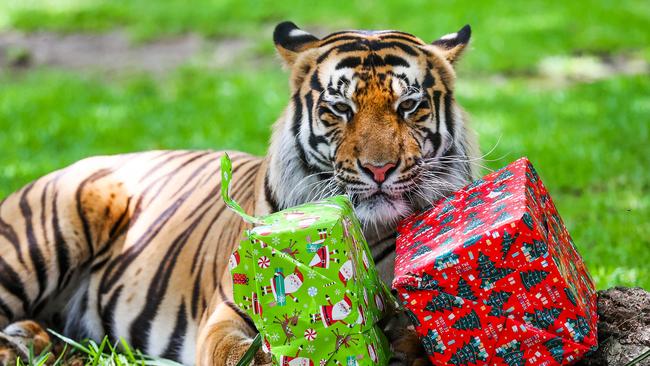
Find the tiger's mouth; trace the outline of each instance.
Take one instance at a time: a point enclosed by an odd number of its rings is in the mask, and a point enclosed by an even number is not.
[[[395,226],[399,220],[405,217],[415,209],[408,196],[408,191],[395,192],[388,189],[378,188],[369,192],[359,193],[350,192],[350,196],[355,209],[356,214],[361,222],[365,226],[380,228],[391,228]]]

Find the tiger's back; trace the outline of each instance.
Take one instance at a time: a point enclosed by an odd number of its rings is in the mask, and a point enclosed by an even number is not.
[[[34,319],[63,328],[66,334],[81,337],[124,336],[131,344],[149,354],[162,356],[191,364],[195,362],[195,345],[199,326],[230,293],[228,273],[228,257],[244,226],[242,220],[226,208],[220,197],[219,159],[223,152],[201,151],[153,151],[140,153],[89,158],[39,179],[5,199],[0,205],[0,326],[5,327],[9,321],[23,318]],[[232,153],[234,170],[233,195],[250,213],[254,210],[256,178],[263,159],[240,153]]]

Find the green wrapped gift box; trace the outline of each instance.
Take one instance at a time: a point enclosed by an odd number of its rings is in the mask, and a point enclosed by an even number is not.
[[[274,364],[283,366],[366,365],[386,365],[390,356],[389,345],[377,323],[396,302],[380,278],[352,207],[347,198],[340,196],[291,208],[260,218],[249,216],[228,195],[231,167],[229,159],[225,155],[222,161],[222,195],[228,206],[254,225],[245,235],[238,248],[231,256],[230,267],[233,279],[233,294],[235,303],[250,315],[263,338],[263,349],[271,352]]]

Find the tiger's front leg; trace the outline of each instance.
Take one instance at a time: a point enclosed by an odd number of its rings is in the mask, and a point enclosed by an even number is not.
[[[250,346],[257,332],[255,328],[243,318],[236,308],[234,304],[224,301],[219,304],[216,309],[209,317],[199,333],[197,348],[197,355],[196,364],[199,366],[235,366]],[[256,355],[254,361],[254,365],[258,366],[263,365],[271,365],[271,356],[259,350]]]

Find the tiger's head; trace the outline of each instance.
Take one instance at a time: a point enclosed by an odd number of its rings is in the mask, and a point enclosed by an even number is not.
[[[291,101],[280,120],[276,123],[272,140],[266,184],[267,195],[279,209],[336,194],[346,194],[351,198],[359,218],[367,227],[390,228],[400,219],[414,210],[423,208],[434,200],[468,183],[474,175],[471,162],[477,150],[473,136],[453,95],[455,78],[454,65],[468,44],[471,31],[468,25],[429,44],[408,33],[396,31],[347,31],[334,33],[320,39],[287,21],[276,26],[274,41],[279,54],[290,69]]]

